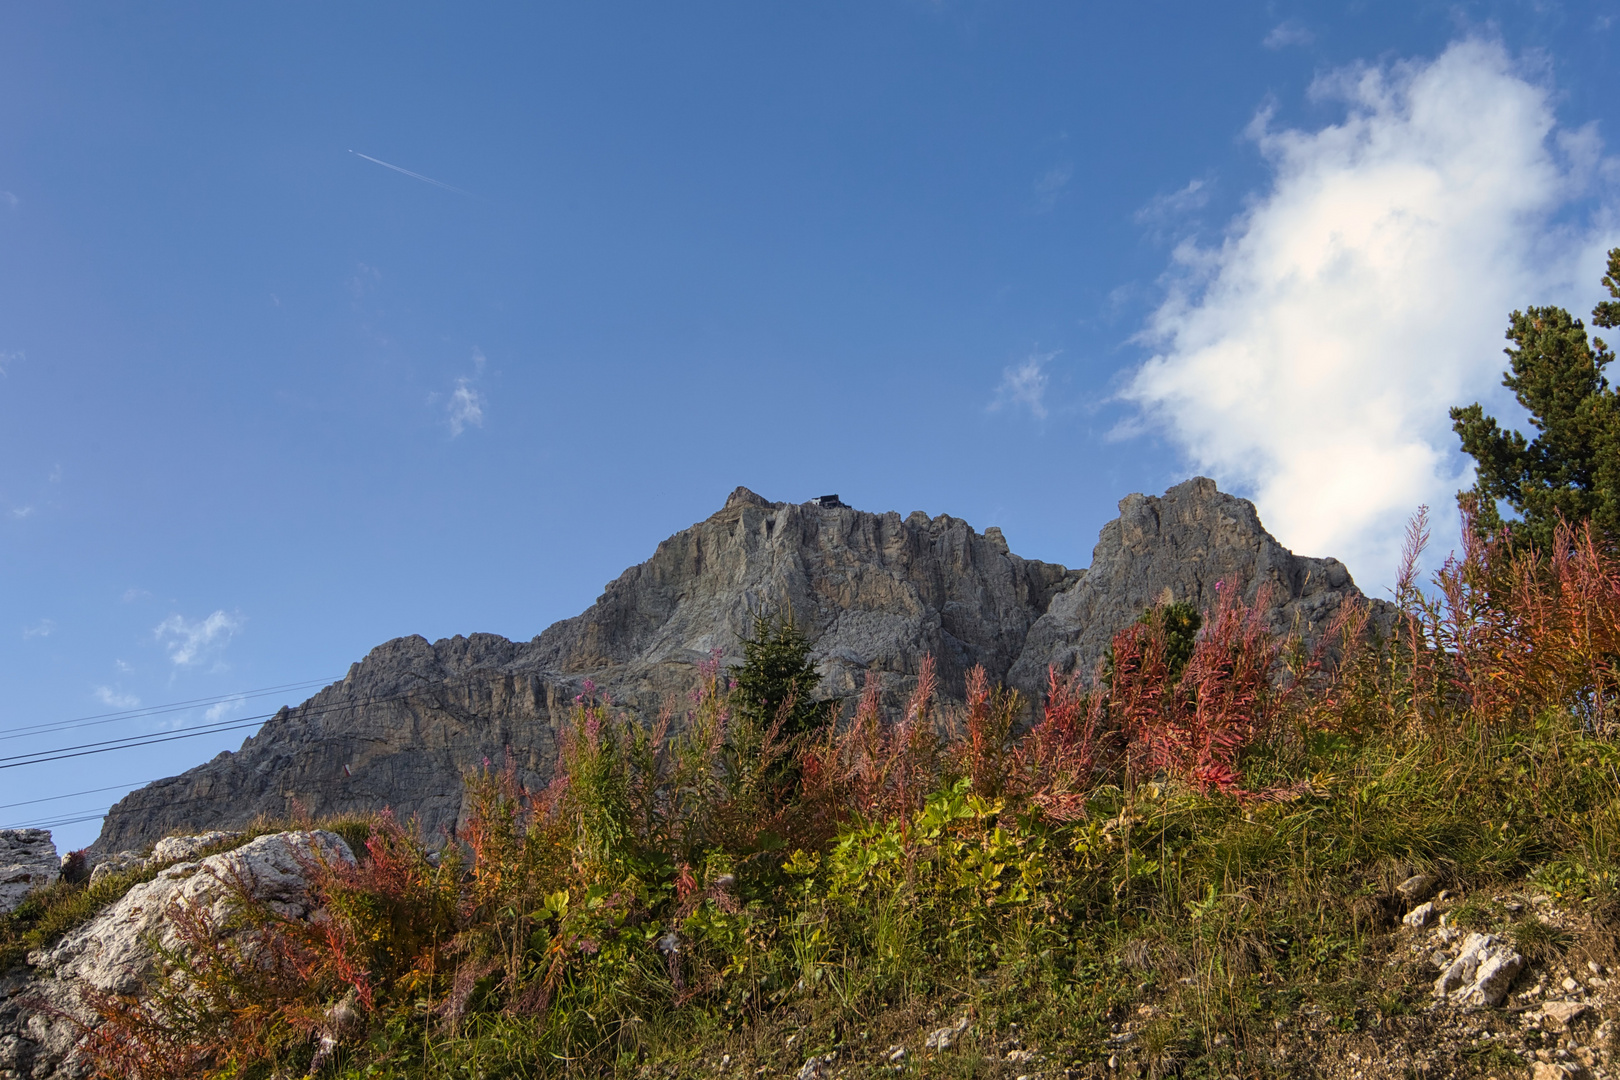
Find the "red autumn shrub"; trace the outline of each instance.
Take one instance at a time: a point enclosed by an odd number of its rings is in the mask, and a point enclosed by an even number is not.
[[[1012,755],[1012,769],[1008,781],[1009,792],[1035,804],[1054,820],[1070,820],[1083,816],[1085,803],[1099,776],[1114,764],[1120,742],[1115,731],[1108,724],[1106,691],[1086,687],[1079,672],[1062,675],[1052,666],[1048,671],[1048,688],[1041,719],[1018,743]]]
[[[1278,682],[1280,644],[1265,622],[1265,589],[1249,604],[1244,603],[1230,584],[1217,588],[1217,600],[1199,632],[1191,654],[1179,676],[1172,673],[1165,634],[1154,619],[1139,622],[1116,635],[1113,644],[1113,674],[1108,693],[1110,710],[1128,741],[1130,766],[1139,773],[1163,772],[1206,790],[1236,793],[1243,788],[1239,754],[1269,734],[1289,691]]]
[[[921,803],[939,777],[940,738],[935,728],[936,668],[932,656],[924,657],[916,687],[908,698],[903,715],[892,723],[883,716],[878,675],[869,672],[854,717],[845,729],[830,724],[820,741],[805,749],[802,760],[805,798],[823,808],[825,817],[840,822],[853,817],[870,820],[907,815]]]

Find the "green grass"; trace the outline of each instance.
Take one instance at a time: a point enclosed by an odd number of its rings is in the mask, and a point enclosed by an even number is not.
[[[1413,864],[1436,867],[1469,899],[1454,910],[1459,925],[1502,927],[1511,917],[1488,896],[1554,865],[1563,880],[1606,881],[1592,851],[1610,851],[1617,805],[1609,745],[1573,732],[1540,732],[1458,752],[1431,743],[1336,745],[1294,762],[1321,778],[1318,794],[1273,805],[1149,788],[1098,799],[1091,819],[1040,834],[1051,852],[1040,891],[984,921],[946,910],[966,896],[948,861],[917,871],[897,896],[841,905],[833,897],[856,884],[831,872],[762,932],[757,978],[753,1006],[731,1010],[720,990],[673,1008],[659,971],[640,972],[640,997],[585,992],[570,1009],[607,1012],[567,1034],[557,1009],[544,1019],[486,1013],[452,1036],[399,1016],[351,1056],[341,1076],[695,1076],[726,1055],[753,1068],[796,1070],[807,1054],[836,1049],[851,1075],[890,1075],[883,1052],[895,1041],[912,1050],[905,1076],[1012,1076],[993,1036],[1012,1024],[1050,1060],[1096,1064],[1110,1057],[1109,1033],[1121,1021],[1137,1022],[1128,1054],[1151,1075],[1265,1074],[1277,1026],[1307,1022],[1329,1033],[1352,1034],[1422,1010],[1432,973],[1410,971],[1392,978],[1385,964],[1392,927],[1357,927],[1358,902],[1387,894],[1395,878]],[[920,1052],[920,1035],[966,1011],[988,1035],[936,1056]],[[833,933],[813,961],[795,951],[788,921],[808,909]],[[1527,950],[1559,952],[1572,940],[1524,915],[1512,931]],[[1515,1065],[1513,1052],[1490,1044],[1469,1050],[1470,1067],[1482,1073]],[[1112,822],[1129,821],[1129,841],[1116,827],[1100,845],[1095,839]],[[808,963],[816,972],[801,988],[788,980]],[[792,1052],[780,1048],[789,1030],[800,1033]]]

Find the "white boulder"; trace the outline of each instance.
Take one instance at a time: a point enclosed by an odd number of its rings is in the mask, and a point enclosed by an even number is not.
[[[1500,943],[1496,935],[1471,933],[1465,939],[1460,953],[1437,979],[1434,990],[1436,998],[1448,998],[1455,1003],[1494,1006],[1501,1003],[1524,964],[1523,958],[1507,944]]]
[[[153,862],[161,863],[194,859],[206,849],[240,837],[242,833],[215,830],[196,835],[169,837],[159,840],[154,846],[151,858]]]
[[[147,860],[137,851],[126,850],[113,853],[102,858],[94,864],[88,881],[93,885],[109,876],[145,866]]]
[[[13,999],[36,1003],[0,1024],[0,1042],[13,1037],[20,1041],[15,1056],[35,1061],[34,1076],[54,1075],[47,1069],[60,1065],[66,1075],[78,1075],[75,1048],[97,1016],[87,1003],[93,993],[137,994],[158,968],[161,950],[185,947],[176,915],[193,910],[215,927],[225,924],[243,892],[289,918],[307,918],[312,912],[306,875],[316,860],[354,864],[353,854],[339,835],[325,831],[296,831],[261,836],[236,849],[163,869],[154,880],[135,885],[122,897],[49,948],[31,953],[27,959],[35,974]]]
[[[1404,916],[1403,923],[1408,927],[1415,929],[1425,929],[1436,919],[1438,913],[1432,901],[1426,901],[1416,907]]]
[[[30,893],[57,880],[61,865],[50,831],[38,829],[0,829],[0,913],[8,913],[15,910]]]
[[[300,918],[309,914],[305,875],[311,861],[318,858],[354,863],[348,845],[333,832],[299,832],[264,835],[234,850],[165,868],[151,881],[135,885],[122,898],[52,947],[29,958],[31,963],[55,976],[111,993],[133,993],[150,972],[158,956],[152,945],[171,950],[182,943],[172,914],[183,908],[201,909],[216,925],[228,918],[237,885],[285,916]]]

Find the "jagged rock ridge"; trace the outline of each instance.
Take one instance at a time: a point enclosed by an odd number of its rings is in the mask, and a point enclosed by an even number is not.
[[[1029,632],[1021,656],[1009,673],[1009,682],[1022,687],[1038,685],[1048,666],[1091,671],[1104,655],[1115,633],[1164,596],[1205,609],[1213,603],[1218,583],[1234,584],[1251,603],[1262,589],[1268,590],[1270,620],[1274,632],[1298,632],[1308,640],[1316,640],[1347,596],[1360,596],[1346,567],[1336,559],[1296,556],[1266,532],[1251,501],[1220,492],[1212,479],[1194,478],[1157,497],[1131,494],[1119,502],[1120,516],[1103,527],[1089,569],[1077,584],[1058,595]]]
[[[1217,581],[1230,580],[1248,595],[1270,582],[1273,622],[1317,631],[1344,598],[1361,595],[1339,562],[1296,557],[1263,531],[1252,505],[1196,478],[1156,498],[1132,494],[1120,503],[1121,517],[1104,528],[1089,572],[1026,559],[1011,553],[998,528],[978,532],[956,517],[864,513],[835,502],[779,503],[739,487],[719,512],[662,542],[649,560],[622,573],[590,609],[521,644],[483,633],[429,643],[418,636],[395,639],[376,648],[345,677],[296,708],[283,709],[237,751],[131,794],[111,810],[95,847],[102,852],[141,847],[174,830],[237,827],[258,815],[325,814],[391,808],[435,830],[455,824],[463,812],[463,773],[510,755],[526,782],[544,782],[556,761],[557,727],[585,679],[643,715],[691,687],[695,663],[716,651],[730,663],[755,612],[790,607],[813,641],[824,696],[849,697],[875,672],[888,693],[904,693],[926,654],[936,657],[945,694],[959,692],[966,670],[982,663],[991,677],[1038,696],[1048,664],[1090,670],[1115,632],[1164,594],[1205,604]]]

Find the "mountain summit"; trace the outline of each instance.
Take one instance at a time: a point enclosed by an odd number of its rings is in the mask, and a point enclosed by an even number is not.
[[[936,657],[944,696],[959,696],[966,670],[981,663],[989,675],[1038,699],[1049,667],[1094,669],[1115,633],[1164,596],[1206,607],[1218,582],[1231,582],[1249,598],[1268,585],[1272,625],[1314,637],[1345,599],[1362,595],[1338,560],[1294,556],[1264,530],[1251,502],[1220,492],[1212,480],[1196,477],[1157,497],[1132,494],[1120,502],[1120,517],[1103,527],[1090,570],[1075,570],[1014,555],[997,527],[978,532],[960,518],[859,512],[829,495],[803,503],[773,502],[739,486],[715,514],[663,541],[648,560],[623,572],[586,612],[555,624],[525,644],[487,633],[430,642],[416,635],[379,645],[338,681],[297,707],[282,709],[237,751],[133,792],[111,809],[95,846],[100,853],[144,846],[177,829],[231,828],[257,817],[372,811],[387,806],[433,831],[454,825],[465,813],[462,776],[484,763],[512,759],[529,785],[548,781],[557,756],[557,728],[587,680],[618,703],[646,715],[692,688],[696,663],[716,653],[733,663],[755,613],[790,609],[813,644],[822,697],[850,698],[873,671],[889,695],[907,692],[925,655]]]

